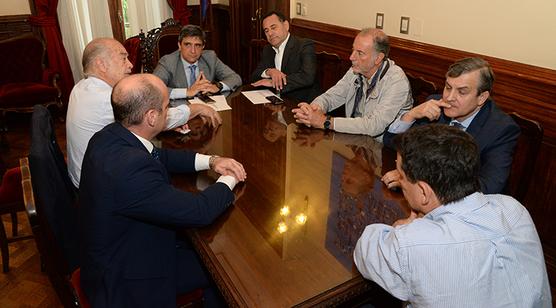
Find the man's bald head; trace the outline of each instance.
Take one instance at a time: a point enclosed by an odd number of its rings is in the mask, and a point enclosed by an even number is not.
[[[133,66],[127,58],[128,54],[122,44],[116,40],[111,38],[98,38],[91,41],[85,48],[82,60],[83,70],[87,77],[92,76],[99,78],[103,80],[112,86],[124,77],[130,74]]]
[[[117,83],[114,87],[111,98],[115,121],[120,123],[126,127],[142,124],[146,112],[152,109],[162,112],[164,101],[168,100],[168,96],[167,89],[163,82],[157,77],[151,74],[136,74],[124,78]]]

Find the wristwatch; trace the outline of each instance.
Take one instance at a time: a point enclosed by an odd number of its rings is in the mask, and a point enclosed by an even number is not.
[[[219,91],[220,92],[221,92],[223,88],[223,84],[220,82],[216,82],[213,84],[215,84]]]
[[[324,123],[324,128],[325,130],[329,130],[330,129],[331,121],[331,116],[329,115],[327,115],[325,120]]]

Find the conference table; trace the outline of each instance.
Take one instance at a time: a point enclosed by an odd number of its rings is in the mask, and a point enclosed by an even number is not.
[[[190,133],[185,135],[173,131],[163,132],[157,137],[161,147],[194,150],[201,153],[232,157],[242,163],[247,173],[247,181],[235,187],[236,202],[210,226],[191,229],[186,231],[230,307],[353,306],[369,300],[379,306],[400,305],[397,301],[374,283],[362,278],[354,264],[352,255],[357,241],[365,226],[372,223],[392,224],[395,220],[409,216],[409,208],[401,193],[388,190],[380,181],[381,174],[394,168],[395,153],[368,136],[343,134],[308,128],[295,123],[291,110],[297,102],[286,99],[282,105],[251,103],[239,90],[226,97],[232,109],[220,112],[224,124],[213,130],[199,118],[189,120]],[[194,174],[173,174],[172,179],[174,185],[187,191],[198,192],[214,182],[218,175],[210,170]]]

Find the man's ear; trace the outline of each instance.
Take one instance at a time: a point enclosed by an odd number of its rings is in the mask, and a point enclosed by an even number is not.
[[[479,104],[477,105],[482,106],[484,104],[489,97],[490,96],[490,92],[488,91],[483,91],[479,96]]]
[[[158,111],[157,111],[154,109],[150,109],[146,112],[145,116],[145,120],[147,124],[151,127],[153,127],[157,124],[156,123],[158,116]]]
[[[381,63],[384,59],[385,58],[385,54],[381,52],[377,55],[377,56],[375,60],[375,65],[377,65]]]
[[[284,24],[287,32],[288,31],[289,33],[289,22],[286,20],[285,19]]]
[[[417,183],[421,197],[421,206],[426,207],[428,207],[434,204],[435,206],[436,202],[436,195],[433,190],[428,183],[427,183],[423,181],[418,181]]]

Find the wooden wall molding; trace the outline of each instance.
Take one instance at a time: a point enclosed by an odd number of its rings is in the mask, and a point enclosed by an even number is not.
[[[30,14],[23,14],[21,15],[12,15],[0,16],[0,40],[6,39],[12,37],[32,32],[32,27],[28,21]]]
[[[545,130],[545,141],[556,146],[556,70],[544,68],[478,54],[395,37],[390,37],[391,48],[390,57],[407,72],[415,76],[422,77],[435,83],[440,90],[444,86],[444,75],[450,65],[458,59],[473,56],[478,56],[488,61],[492,66],[496,76],[493,96],[498,105],[508,112],[515,111],[529,118],[539,121]],[[338,54],[347,61],[349,56],[354,38],[360,30],[322,23],[293,18],[292,23],[292,33],[302,37],[312,38],[315,42],[316,51],[325,51]]]
[[[551,285],[556,285],[556,225],[552,222],[556,214],[556,156],[556,70],[539,67],[493,57],[390,36],[390,58],[403,68],[406,73],[434,82],[438,89],[444,89],[445,73],[450,65],[458,59],[473,56],[478,56],[488,61],[494,70],[496,77],[493,93],[493,97],[497,104],[507,112],[515,111],[528,118],[538,121],[544,129],[543,141],[538,157],[529,163],[535,172],[531,183],[519,183],[528,187],[524,203],[533,218],[542,243]],[[291,32],[298,36],[312,39],[315,43],[316,52],[324,51],[337,54],[349,65],[349,56],[354,38],[360,30],[293,18],[291,24]],[[341,72],[338,79],[345,73]]]

